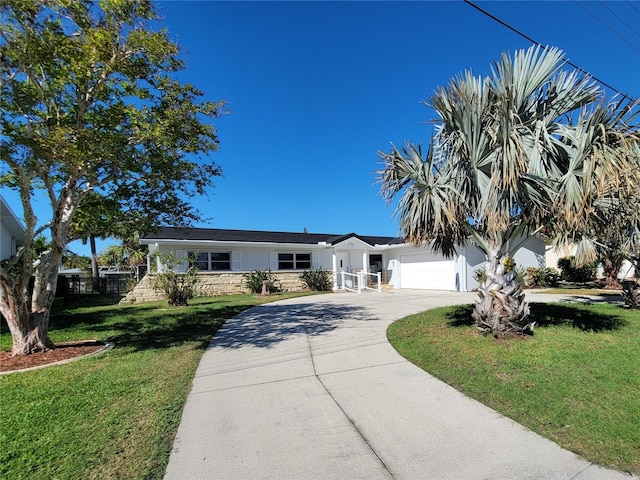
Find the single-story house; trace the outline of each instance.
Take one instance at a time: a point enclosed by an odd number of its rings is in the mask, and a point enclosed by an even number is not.
[[[565,247],[555,248],[552,244],[547,244],[545,248],[545,262],[547,267],[558,268],[558,262],[560,258],[575,256],[577,249],[576,245],[572,244]],[[618,274],[618,278],[620,281],[633,279],[635,275],[634,265],[628,260],[624,260],[621,268]],[[600,265],[597,271],[597,277],[601,278],[605,275],[602,266]]]
[[[469,291],[478,286],[473,277],[474,272],[484,264],[484,256],[472,243],[460,249],[454,257],[447,258],[428,249],[412,246],[399,237],[369,236],[355,234],[329,234],[195,228],[162,227],[155,232],[146,235],[139,241],[149,247],[148,271],[152,271],[152,262],[158,261],[158,256],[171,252],[180,259],[197,256],[196,264],[201,271],[201,289],[209,294],[246,292],[242,274],[252,271],[270,269],[285,290],[297,290],[303,287],[299,275],[305,270],[322,268],[332,273],[334,289],[348,288],[356,282],[355,274],[364,274],[369,280],[364,283],[375,283],[378,272],[383,283],[392,288],[456,291]],[[516,264],[523,266],[544,266],[544,243],[536,238],[530,238],[515,255]],[[149,286],[143,282],[136,295],[140,299],[153,298]],[[184,261],[182,269],[187,269]],[[145,295],[139,294],[144,289]]]
[[[6,202],[2,196],[0,196],[0,261],[9,258],[15,255],[19,246],[24,245],[25,240],[26,230],[21,221]]]

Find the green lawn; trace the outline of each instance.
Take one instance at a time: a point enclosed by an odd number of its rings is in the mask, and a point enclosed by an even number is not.
[[[78,306],[66,308],[56,305],[51,319],[50,334],[54,342],[93,339],[108,340],[115,343],[114,350],[74,362],[33,371],[0,376],[0,478],[23,479],[162,478],[171,446],[195,371],[207,343],[225,320],[255,305],[292,296],[280,295],[265,297],[254,295],[194,299],[189,307],[170,308],[164,303],[129,305]],[[10,336],[3,324],[0,339],[1,350],[10,350]]]
[[[402,319],[389,327],[388,339],[404,357],[431,374],[508,417],[593,462],[636,474],[640,474],[640,313],[611,305],[531,304],[532,316],[538,321],[534,336],[525,339],[499,340],[479,335],[470,320],[472,305],[435,309]]]

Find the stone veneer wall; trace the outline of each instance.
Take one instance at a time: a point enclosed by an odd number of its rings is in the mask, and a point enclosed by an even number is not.
[[[250,293],[246,287],[244,279],[241,272],[211,273],[198,273],[198,282],[196,285],[196,295],[203,296],[209,296]],[[164,298],[161,293],[153,289],[152,284],[152,275],[148,273],[122,301],[124,303],[135,303],[160,300]],[[276,279],[276,284],[283,292],[303,291],[307,289],[299,277],[301,272],[296,271],[292,272],[271,272]]]

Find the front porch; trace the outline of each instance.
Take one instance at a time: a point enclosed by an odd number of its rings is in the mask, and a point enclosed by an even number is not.
[[[374,253],[372,246],[356,237],[350,237],[332,246],[332,254],[333,290],[335,291],[343,289],[360,293],[364,289],[372,289],[380,291],[384,279],[383,270],[383,256],[378,250]]]

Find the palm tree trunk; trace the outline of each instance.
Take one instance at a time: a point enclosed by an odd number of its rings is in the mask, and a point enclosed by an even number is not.
[[[605,282],[604,289],[620,289],[621,285],[618,279],[618,275],[622,266],[624,259],[623,255],[611,255],[605,257],[602,262],[604,280]]]
[[[489,253],[485,267],[486,278],[481,283],[479,287],[479,298],[476,302],[475,309],[472,315],[479,331],[484,334],[491,334],[495,336],[501,336],[515,334],[532,334],[535,322],[529,322],[529,306],[525,299],[525,295],[518,282],[515,264],[510,257],[502,255],[499,250],[494,250]]]
[[[91,255],[92,279],[92,287],[94,292],[100,291],[99,267],[98,262],[98,257],[96,243],[96,238],[94,235],[90,235],[89,239],[90,243]]]

